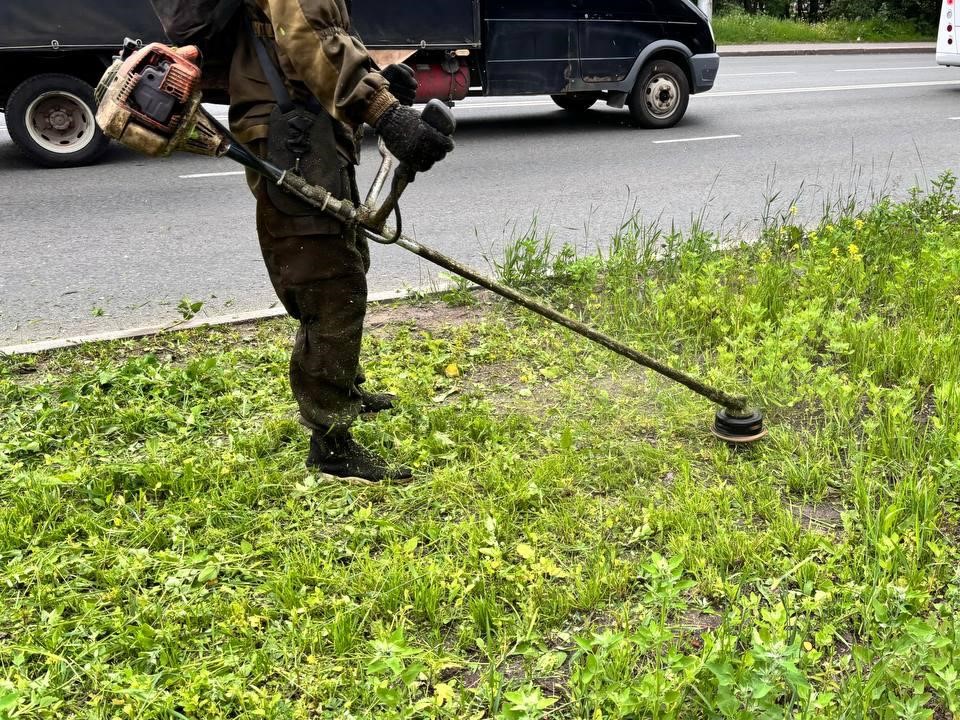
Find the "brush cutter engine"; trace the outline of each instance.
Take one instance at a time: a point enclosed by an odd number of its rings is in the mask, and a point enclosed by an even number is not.
[[[204,122],[201,111],[201,71],[198,65],[199,50],[192,46],[175,49],[157,42],[139,49],[134,42],[126,41],[122,55],[118,57],[101,81],[96,94],[98,105],[97,122],[106,135],[133,149],[151,156],[166,156],[177,150],[218,157],[224,153],[226,141],[222,134]]]

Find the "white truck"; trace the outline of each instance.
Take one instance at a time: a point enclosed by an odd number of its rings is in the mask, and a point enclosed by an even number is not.
[[[936,60],[938,64],[948,66],[960,66],[960,48],[958,48],[958,34],[956,30],[956,10],[955,6],[956,0],[942,0],[936,52]]]

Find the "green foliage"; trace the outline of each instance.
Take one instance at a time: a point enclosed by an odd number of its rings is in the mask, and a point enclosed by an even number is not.
[[[399,394],[399,410],[356,426],[361,441],[417,468],[418,482],[406,488],[360,488],[326,480],[303,469],[306,440],[288,396],[286,364],[291,322],[197,330],[0,362],[0,718],[585,718],[938,718],[960,713],[960,547],[960,358],[955,345],[960,316],[960,212],[949,175],[928,192],[799,228],[790,213],[767,226],[757,244],[723,250],[701,229],[686,235],[628,222],[598,258],[533,246],[517,250],[511,269],[569,311],[731,391],[748,391],[768,412],[771,438],[747,450],[734,450],[707,438],[709,409],[699,398],[528,315],[497,306],[474,322],[445,326],[391,325],[367,339],[364,362],[376,383]]]
[[[203,301],[194,301],[189,298],[183,297],[178,304],[177,309],[185,321],[191,320],[193,318],[200,312],[204,305]]]
[[[886,41],[919,39],[918,34],[934,35],[941,4],[924,0],[882,0],[872,3],[866,0],[758,0],[719,0],[715,5],[715,30],[718,42],[726,43],[750,41],[731,39],[731,30],[749,28],[756,31],[762,28],[768,33],[753,42],[795,41]],[[811,26],[805,32],[803,24]]]
[[[829,18],[856,20],[875,20],[881,23],[903,21],[912,22],[918,27],[933,32],[940,10],[940,3],[923,0],[884,0],[878,3],[867,0],[831,0],[825,12]]]
[[[748,14],[739,9],[728,10],[714,18],[713,27],[718,45],[732,44],[818,42],[882,42],[928,40],[936,38],[931,23],[920,15],[901,16],[877,13],[859,5],[867,0],[834,0],[830,13],[821,20],[813,23],[767,14]]]

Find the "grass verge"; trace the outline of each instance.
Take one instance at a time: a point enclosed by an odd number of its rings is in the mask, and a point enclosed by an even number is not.
[[[911,23],[877,19],[860,21],[842,20],[830,20],[817,23],[810,23],[758,15],[736,13],[714,17],[712,24],[718,45],[765,43],[890,42],[923,41],[935,40],[935,34],[919,29]]]
[[[528,238],[511,253],[503,273],[542,291],[573,312],[730,390],[748,389],[769,411],[771,438],[750,450],[731,450],[706,434],[712,409],[692,395],[532,317],[499,305],[386,309],[378,314],[363,359],[379,385],[399,393],[398,411],[357,426],[362,441],[418,468],[418,482],[406,488],[363,489],[324,482],[304,471],[305,441],[285,386],[289,322],[193,331],[2,360],[0,373],[0,717],[19,718],[837,718],[941,718],[960,711],[958,547],[960,468],[960,228],[950,177],[931,192],[806,230],[785,222],[766,231],[758,245],[720,252],[702,232],[683,238],[626,226],[603,257],[577,258]]]

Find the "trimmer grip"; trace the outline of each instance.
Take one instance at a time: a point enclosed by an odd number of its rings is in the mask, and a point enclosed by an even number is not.
[[[401,196],[409,184],[415,181],[418,172],[405,163],[400,163],[394,172],[389,196],[380,207],[367,216],[366,222],[360,220],[367,227],[385,237],[383,233],[384,224],[392,211],[397,215],[397,227],[390,240],[395,241],[400,235],[402,226],[400,216],[396,209]],[[456,129],[456,120],[447,105],[436,99],[428,102],[421,114],[421,120],[445,136],[451,137]],[[372,207],[389,170],[390,155],[381,138],[381,153],[384,159],[378,181],[374,182],[365,207]]]
[[[431,99],[421,113],[421,120],[445,136],[452,137],[456,130],[456,119],[448,106],[438,99]],[[398,198],[408,184],[414,182],[417,172],[402,162],[394,173],[393,188],[394,194]]]
[[[432,99],[427,104],[421,114],[421,119],[442,134],[448,136],[453,136],[456,130],[456,120],[452,112],[448,106],[438,99]]]

